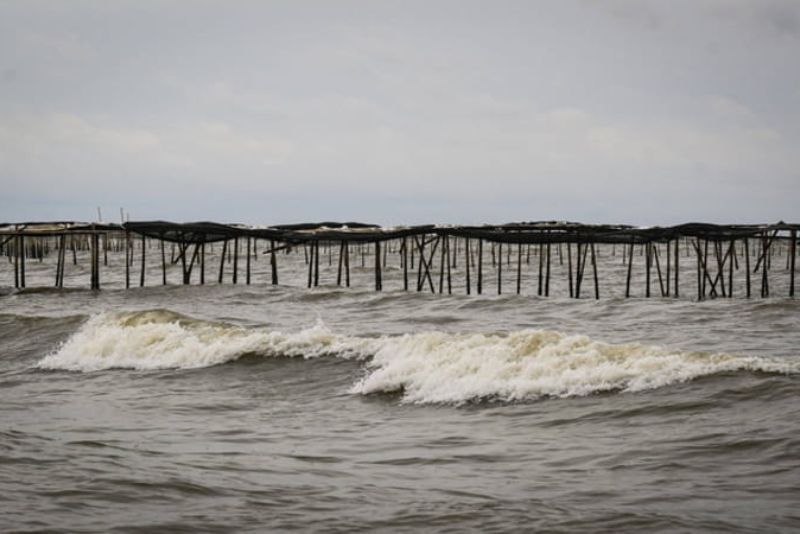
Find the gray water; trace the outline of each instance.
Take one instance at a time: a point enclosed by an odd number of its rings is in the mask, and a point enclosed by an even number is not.
[[[691,259],[686,257],[685,298],[620,299],[624,268],[617,256],[601,252],[601,300],[565,299],[565,275],[556,267],[549,299],[535,297],[535,261],[525,266],[523,295],[464,296],[462,265],[454,271],[454,295],[402,292],[401,270],[390,262],[381,294],[370,290],[372,269],[354,256],[353,288],[335,287],[335,255],[330,268],[324,261],[321,288],[306,289],[302,254],[280,257],[281,286],[268,286],[268,261],[254,262],[253,285],[160,286],[160,260],[154,253],[144,288],[122,290],[124,269],[115,253],[103,270],[102,291],[89,292],[85,259],[66,269],[67,289],[11,290],[10,266],[0,269],[0,413],[0,523],[4,531],[134,532],[149,531],[511,531],[526,530],[784,532],[800,530],[800,406],[799,302],[783,298],[692,301]],[[28,286],[52,286],[54,265],[28,262]],[[776,262],[772,295],[784,295],[786,274]],[[504,284],[504,292],[514,291],[513,263]],[[487,274],[486,293],[495,293],[494,279]],[[636,295],[641,295],[641,272],[637,270]],[[170,282],[177,285],[178,272],[171,267]],[[215,281],[216,263],[206,278]]]

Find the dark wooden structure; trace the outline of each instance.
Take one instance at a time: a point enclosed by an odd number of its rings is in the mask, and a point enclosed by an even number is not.
[[[327,253],[327,265],[333,267],[333,254],[337,253],[336,285],[351,286],[351,260],[359,258],[363,268],[371,257],[375,291],[382,291],[389,253],[399,256],[403,290],[453,293],[453,275],[461,261],[465,294],[483,294],[486,284],[487,261],[491,260],[497,294],[502,294],[504,275],[513,277],[515,293],[522,293],[523,262],[530,273],[531,254],[538,258],[533,268],[537,296],[550,297],[555,257],[561,270],[566,262],[568,297],[601,297],[601,277],[597,269],[600,246],[616,257],[618,248],[625,272],[624,297],[631,297],[636,256],[643,259],[644,296],[681,297],[681,281],[693,278],[696,299],[740,296],[751,297],[756,289],[761,297],[775,296],[769,287],[773,258],[785,254],[789,297],[794,297],[798,225],[783,223],[756,225],[722,225],[691,223],[668,227],[639,228],[625,225],[593,225],[552,221],[473,226],[427,225],[385,228],[370,224],[329,222],[271,226],[262,228],[206,222],[176,223],[161,221],[139,221],[119,225],[66,222],[31,222],[0,225],[0,253],[6,255],[13,271],[14,287],[26,288],[26,262],[55,256],[55,287],[63,287],[68,253],[76,265],[77,251],[88,252],[90,289],[101,288],[101,264],[108,265],[108,252],[125,254],[125,287],[130,288],[138,273],[138,286],[146,285],[147,255],[154,243],[161,263],[161,283],[166,285],[168,265],[180,265],[182,284],[191,284],[196,271],[199,284],[206,284],[207,247],[216,245],[221,248],[216,282],[226,281],[226,265],[231,283],[239,283],[239,258],[245,254],[244,284],[251,284],[251,262],[268,255],[270,268],[269,284],[279,284],[278,254],[302,250],[307,267],[307,287],[320,285],[320,255]],[[684,272],[687,256],[693,258],[691,272]],[[744,271],[744,280],[736,283],[738,271]]]

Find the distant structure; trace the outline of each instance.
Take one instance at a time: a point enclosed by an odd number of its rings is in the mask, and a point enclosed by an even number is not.
[[[92,224],[72,222],[35,222],[0,224],[0,253],[8,258],[16,288],[26,288],[26,261],[55,257],[54,287],[63,287],[68,252],[74,265],[78,263],[78,251],[88,252],[90,289],[101,289],[101,262],[108,266],[108,253],[125,254],[125,288],[130,288],[133,281],[144,287],[147,251],[155,246],[161,259],[162,284],[167,284],[167,264],[181,264],[182,284],[191,284],[194,271],[199,269],[198,284],[206,284],[206,248],[221,244],[216,281],[223,284],[226,261],[232,263],[230,281],[239,283],[240,259],[244,255],[244,283],[251,284],[251,260],[257,257],[259,243],[270,260],[270,284],[279,284],[278,253],[303,250],[307,270],[307,287],[319,286],[321,245],[327,253],[329,265],[335,252],[337,260],[336,285],[350,286],[352,253],[372,259],[375,291],[381,291],[388,254],[396,255],[402,274],[402,289],[437,292],[434,280],[438,276],[438,293],[452,293],[453,272],[463,257],[463,286],[466,294],[484,294],[489,260],[497,294],[503,291],[503,251],[517,293],[521,293],[523,262],[529,266],[532,251],[538,257],[537,296],[549,296],[553,259],[557,254],[559,267],[566,263],[568,297],[581,298],[585,279],[591,276],[594,298],[601,298],[597,259],[600,246],[610,247],[614,256],[619,246],[625,274],[625,298],[630,297],[635,253],[644,260],[644,296],[679,297],[681,293],[680,249],[694,259],[691,275],[697,300],[734,296],[734,272],[743,270],[744,282],[738,286],[738,295],[751,298],[754,285],[762,298],[769,297],[773,258],[785,255],[788,274],[788,296],[794,297],[798,224],[726,225],[691,223],[668,227],[639,228],[622,225],[593,225],[553,221],[474,226],[427,225],[385,228],[370,224],[329,222],[273,226],[262,228],[206,222],[186,223],[148,221],[119,224]],[[165,244],[170,244],[170,259],[165,252]],[[592,274],[587,274],[587,260]]]

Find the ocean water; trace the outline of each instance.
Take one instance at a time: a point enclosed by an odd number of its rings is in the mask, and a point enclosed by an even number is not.
[[[778,257],[770,274],[772,299],[744,299],[741,268],[734,279],[735,298],[696,302],[691,257],[682,256],[682,298],[643,298],[641,258],[637,258],[633,299],[623,299],[625,269],[619,251],[599,250],[601,300],[566,298],[565,266],[555,263],[550,298],[536,297],[538,259],[523,262],[522,295],[515,295],[516,255],[504,266],[503,295],[496,295],[496,273],[486,251],[484,296],[465,296],[463,264],[453,268],[453,295],[404,292],[396,258],[389,254],[382,293],[374,292],[371,258],[354,251],[352,288],[336,287],[336,254],[322,256],[320,287],[308,289],[302,251],[278,257],[282,286],[269,286],[269,267],[263,256],[253,263],[253,283],[245,286],[241,260],[238,285],[216,283],[218,260],[210,252],[206,286],[178,286],[179,267],[170,265],[169,285],[161,286],[160,255],[151,252],[144,287],[124,290],[124,256],[113,252],[102,272],[102,291],[88,291],[88,263],[83,255],[67,266],[65,290],[52,289],[55,259],[28,262],[28,290],[14,291],[10,264],[0,263],[0,528],[12,532],[254,531],[258,532],[461,531],[639,532],[643,531],[788,532],[800,530],[800,302],[786,298],[787,273]],[[593,295],[592,280],[584,280],[584,295]],[[138,255],[132,277],[138,286]]]

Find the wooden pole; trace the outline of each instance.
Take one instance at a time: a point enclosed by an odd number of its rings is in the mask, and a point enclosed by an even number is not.
[[[200,254],[200,265],[201,269],[200,274],[200,284],[204,286],[205,280],[205,240],[207,236],[203,235],[201,243]]]
[[[20,287],[25,289],[26,285],[26,258],[25,239],[25,235],[20,235]]]
[[[573,298],[574,296],[573,278],[572,265],[571,243],[567,243],[567,254],[568,272],[569,294],[570,298]]]
[[[349,251],[349,242],[345,240],[345,271],[346,287],[350,287],[350,281],[349,256],[350,258]]]
[[[733,274],[735,251],[735,241],[733,238],[730,242],[728,253],[728,265],[729,269],[728,288],[728,298],[732,298],[733,294]]]
[[[666,243],[666,261],[665,290],[665,296],[669,296],[671,292],[671,257],[672,259],[671,250],[671,241],[668,239]]]
[[[223,244],[220,260],[220,266],[218,276],[218,284],[222,284],[224,280],[224,268],[227,251],[228,245],[228,239],[224,239]]]
[[[547,242],[546,247],[546,264],[545,287],[545,296],[549,297],[550,274],[551,272],[551,244]]]
[[[497,292],[499,296],[502,292],[502,242],[497,244],[498,249],[497,274]]]
[[[344,258],[344,241],[340,242],[338,258],[337,278],[336,285],[341,287]]]
[[[449,236],[445,236],[445,240],[447,260],[447,281],[448,295],[452,294],[451,264],[451,245]],[[452,255],[455,256],[455,254]]]
[[[478,242],[478,266],[477,291],[478,295],[482,295],[482,290],[483,274],[482,270],[483,260],[482,262],[483,254],[483,239],[479,237]]]
[[[795,292],[795,276],[796,254],[797,230],[793,229],[790,233],[790,243],[789,247],[790,263],[790,283],[789,296],[794,298]]]
[[[746,297],[749,298],[751,297],[751,290],[750,261],[749,242],[749,238],[744,238],[744,252],[745,260],[746,282]]]
[[[590,243],[591,251],[591,257],[593,272],[594,280],[595,298],[599,300],[599,287],[597,267],[596,257],[595,250],[594,242]]]
[[[319,259],[320,253],[319,249],[320,243],[319,245],[319,240],[315,240],[313,244],[315,249],[314,256],[314,286],[317,287],[319,286]]]
[[[692,242],[696,252],[696,260],[697,282],[697,293],[698,301],[704,300],[703,299],[702,287],[701,268],[700,248],[697,242],[700,239],[695,237],[695,241]],[[688,238],[687,243],[688,245]]]
[[[182,241],[179,245],[180,255],[182,274],[182,284],[186,285],[189,283],[187,266],[186,253],[190,244]]]
[[[518,247],[517,268],[516,292],[519,295],[521,292],[521,276],[522,254],[522,245],[523,244],[519,243],[517,249]]]
[[[251,285],[251,237],[247,235],[247,242],[246,249],[247,247],[246,268],[246,285]]]
[[[653,255],[657,272],[661,297],[666,296],[663,278],[660,267],[660,257],[659,253],[658,244],[654,243],[652,247]]]
[[[130,249],[130,233],[127,229],[125,232],[125,285],[126,289],[130,288],[130,266],[129,264],[131,252]]]
[[[15,236],[13,241],[14,257],[14,288],[20,288],[19,281],[19,259],[20,249],[19,245],[20,237],[19,235]]]
[[[271,277],[271,285],[278,285],[278,276],[275,249],[275,244],[274,240],[270,240],[270,247],[271,248],[270,255]]]
[[[650,277],[651,262],[652,254],[651,256],[652,246],[650,242],[649,242],[645,244],[646,249],[645,253],[646,269],[646,298],[649,298],[651,296]]]
[[[405,235],[402,239],[402,253],[403,273],[404,287],[404,291],[408,291],[408,243],[407,238]]]
[[[238,269],[239,247],[239,241],[238,236],[234,238],[233,255],[233,267],[232,280],[233,284],[238,284]]]
[[[679,239],[675,239],[674,256],[674,297],[679,298]]]
[[[544,262],[543,253],[543,244],[539,242],[538,247],[538,280],[537,295],[542,297],[543,291],[543,260]]]
[[[141,256],[140,279],[140,287],[144,287],[145,283],[146,258],[146,239],[145,235],[141,235]]]
[[[162,285],[167,285],[166,261],[165,244],[163,238],[159,239],[162,264]]]
[[[465,245],[465,260],[466,290],[466,294],[470,295],[471,291],[470,268],[471,259],[470,244],[470,239],[466,237],[464,241]]]
[[[765,232],[762,238],[763,255],[764,261],[761,271],[762,271],[762,284],[761,295],[763,299],[769,296],[768,271],[768,266],[770,247],[771,242],[768,242]]]
[[[90,251],[90,268],[91,272],[90,277],[90,285],[92,290],[96,290],[98,287],[98,277],[97,273],[99,253],[97,240],[96,239],[96,234],[92,233],[89,237]]]
[[[315,252],[314,245],[313,241],[309,243],[304,245],[304,252],[306,256],[308,268],[307,281],[307,287],[311,289],[313,282],[314,254]]]
[[[381,245],[380,241],[375,241],[375,291],[382,291],[381,268]]]
[[[632,272],[633,255],[634,247],[633,239],[628,246],[628,260],[626,282],[626,290],[625,297],[628,298],[630,297],[630,292]]]
[[[441,236],[442,242],[442,246],[440,252],[440,265],[439,288],[440,295],[443,291],[443,287],[445,266],[445,260],[447,244],[446,243],[447,239],[447,235]]]

